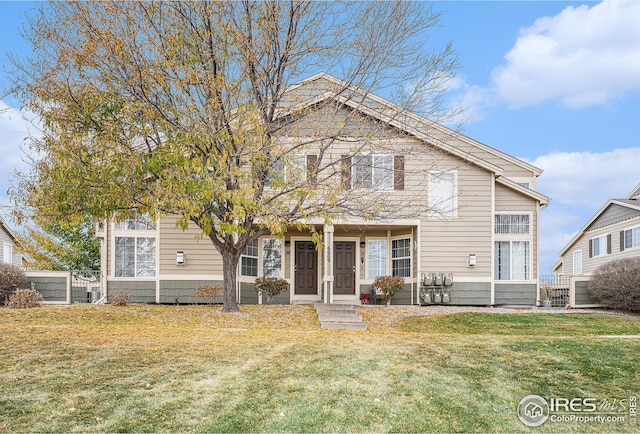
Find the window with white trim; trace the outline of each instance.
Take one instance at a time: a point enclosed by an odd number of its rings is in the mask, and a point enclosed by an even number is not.
[[[386,239],[369,239],[367,242],[367,279],[374,279],[379,276],[386,276],[387,274],[388,245]]]
[[[428,175],[428,200],[429,214],[432,216],[438,216],[453,217],[456,215],[457,201],[457,178],[455,170],[448,172],[430,172]]]
[[[582,252],[583,251],[579,250],[573,252],[573,273],[574,275],[578,275],[582,274]]]
[[[3,263],[6,264],[11,265],[13,260],[13,247],[12,245],[7,243],[3,243]]]
[[[411,238],[391,239],[391,260],[392,276],[411,277]]]
[[[530,241],[495,241],[495,280],[504,280],[523,281],[530,280]]]
[[[155,277],[156,273],[156,237],[133,237],[115,237],[115,277],[134,277],[138,278],[151,277]]]
[[[282,243],[280,239],[276,238],[262,238],[262,269],[264,277],[282,278]]]
[[[394,160],[393,155],[379,154],[374,154],[370,155],[361,155],[353,157],[352,172],[352,188],[360,188],[380,190],[390,190],[394,188]]]
[[[607,235],[592,239],[592,256],[598,256],[607,254]]]
[[[640,227],[636,227],[631,229],[624,231],[624,247],[625,249],[637,247],[640,247]]]
[[[241,275],[249,277],[257,277],[258,275],[259,242],[257,238],[248,244],[244,250],[241,255]]]
[[[156,223],[154,219],[147,214],[137,214],[131,217],[127,217],[122,220],[116,222],[115,226],[115,230],[156,230]]]

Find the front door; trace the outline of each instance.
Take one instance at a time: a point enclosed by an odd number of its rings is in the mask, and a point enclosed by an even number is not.
[[[295,294],[300,295],[318,295],[318,258],[315,244],[311,241],[295,241],[295,261],[294,265],[295,285]]]
[[[356,243],[352,241],[336,241],[334,244],[334,265],[333,269],[334,273],[334,295],[355,295],[355,280],[356,258]]]

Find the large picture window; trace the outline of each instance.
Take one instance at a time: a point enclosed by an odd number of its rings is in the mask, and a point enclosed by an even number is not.
[[[523,281],[530,280],[530,245],[529,241],[497,241],[495,244],[495,276],[496,280],[508,280]]]
[[[115,277],[156,277],[156,241],[155,237],[115,237]]]
[[[262,251],[263,277],[282,278],[282,255],[281,240],[276,238],[266,238],[262,240]]]
[[[374,279],[379,276],[387,276],[387,261],[388,257],[387,252],[388,247],[386,239],[372,239],[367,241],[367,279]]]

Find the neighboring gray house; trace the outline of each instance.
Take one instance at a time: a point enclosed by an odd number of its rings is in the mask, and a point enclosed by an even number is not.
[[[240,303],[263,303],[253,287],[258,276],[282,277],[290,283],[290,289],[275,300],[283,304],[313,302],[358,304],[378,275],[396,275],[405,277],[406,290],[393,297],[393,304],[418,304],[426,302],[420,289],[423,274],[451,273],[454,282],[448,287],[449,303],[463,305],[536,304],[538,297],[539,213],[550,199],[536,191],[536,179],[542,172],[539,168],[412,113],[403,113],[403,117],[389,117],[397,109],[386,99],[363,92],[356,98],[344,99],[331,91],[341,81],[326,74],[319,74],[290,87],[291,102],[310,108],[303,122],[310,118],[323,122],[323,112],[312,110],[324,100],[337,101],[334,120],[344,111],[343,124],[353,119],[353,110],[361,119],[353,128],[343,125],[343,131],[351,132],[342,143],[363,143],[363,155],[352,159],[336,188],[381,192],[402,205],[398,213],[427,203],[432,211],[408,217],[391,213],[382,218],[366,220],[343,216],[328,224],[314,221],[315,230],[323,236],[324,248],[317,249],[311,233],[291,227],[282,238],[264,236],[246,248],[237,271],[238,279],[237,298]],[[136,302],[166,303],[198,301],[190,297],[199,285],[223,282],[222,258],[207,239],[197,241],[200,230],[192,224],[185,232],[176,226],[174,217],[166,216],[154,222],[144,217],[100,224],[96,233],[102,240],[103,286],[109,294],[122,289],[132,294]],[[304,140],[309,130],[302,125],[287,131],[283,142],[294,144]],[[315,162],[314,149],[307,149],[299,157],[308,164]],[[341,148],[335,148],[329,153],[336,159],[341,158]]]
[[[637,185],[625,199],[610,199],[585,225],[571,241],[559,252],[560,260],[552,269],[556,275],[573,276],[590,275],[601,265],[612,260],[640,256],[640,185]]]
[[[15,236],[0,216],[0,244],[2,248],[2,263],[13,265],[20,267],[22,266],[21,260],[22,256],[17,247],[17,240]]]

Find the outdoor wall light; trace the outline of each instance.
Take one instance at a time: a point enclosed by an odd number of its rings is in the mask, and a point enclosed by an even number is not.
[[[468,266],[471,267],[475,267],[476,265],[476,254],[473,253],[468,255]]]
[[[366,247],[366,243],[365,241],[361,241],[360,244],[360,248],[363,249]]]
[[[179,265],[185,265],[185,255],[183,251],[177,251],[176,260],[176,264]]]

